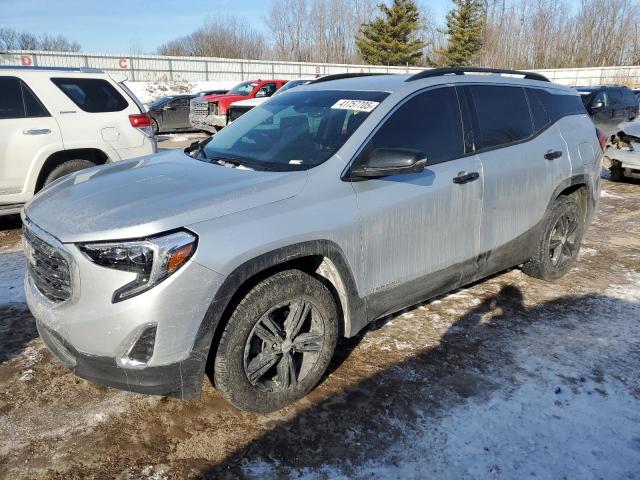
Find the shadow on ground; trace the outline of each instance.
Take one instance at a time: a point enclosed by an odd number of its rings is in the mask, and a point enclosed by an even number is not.
[[[552,354],[544,351],[546,340],[551,344],[555,338],[590,336],[586,332],[594,328],[606,330],[611,314],[632,320],[640,318],[640,303],[603,295],[568,296],[527,308],[524,304],[522,292],[515,286],[504,286],[498,294],[491,296],[459,318],[446,332],[437,346],[423,350],[401,362],[390,366],[305,410],[243,447],[230,454],[219,463],[205,467],[196,478],[231,478],[246,477],[248,468],[251,477],[297,477],[301,472],[311,478],[330,478],[337,474],[322,469],[332,465],[349,478],[361,472],[360,466],[382,454],[407,437],[407,426],[414,425],[425,417],[436,418],[445,416],[449,410],[472,399],[481,402],[497,391],[506,395],[518,386],[515,376],[521,367],[512,355],[515,350],[529,347],[527,333],[536,328],[538,345],[542,341],[543,351],[538,355],[546,358]],[[575,353],[570,340],[562,340],[562,349],[567,342],[572,362],[574,354],[582,362],[597,364],[602,358],[602,352],[579,344]],[[568,383],[601,382],[604,373],[595,368],[579,380],[565,379]],[[525,406],[521,415],[531,417],[540,413],[527,411]],[[640,365],[640,352],[632,361]],[[612,352],[613,357],[625,352]]]

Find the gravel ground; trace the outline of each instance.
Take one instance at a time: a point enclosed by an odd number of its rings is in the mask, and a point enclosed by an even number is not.
[[[362,336],[341,343],[329,375],[310,395],[293,406],[271,415],[241,413],[223,401],[207,381],[200,399],[185,401],[133,394],[91,384],[70,374],[50,355],[38,338],[21,289],[24,261],[20,249],[19,219],[0,219],[0,478],[315,478],[570,478],[640,478],[640,185],[638,181],[616,184],[604,180],[600,214],[585,238],[579,261],[568,275],[554,284],[533,280],[516,268],[375,323]]]

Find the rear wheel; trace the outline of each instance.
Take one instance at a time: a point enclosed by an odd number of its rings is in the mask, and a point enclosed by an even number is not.
[[[52,170],[47,176],[43,184],[45,186],[62,177],[70,174],[80,170],[96,166],[95,163],[88,160],[82,159],[75,159],[71,160],[68,160],[59,165]]]
[[[577,257],[584,232],[584,213],[578,202],[573,197],[561,196],[556,199],[546,219],[543,233],[538,245],[536,254],[523,265],[523,272],[531,276],[545,280],[554,280],[563,276],[571,267]]]
[[[338,319],[336,305],[330,292],[320,281],[302,271],[289,270],[278,273],[256,285],[241,301],[231,316],[223,332],[216,352],[214,368],[214,384],[226,399],[240,409],[256,412],[271,412],[287,406],[306,395],[320,380],[329,364],[336,346],[338,334]]]

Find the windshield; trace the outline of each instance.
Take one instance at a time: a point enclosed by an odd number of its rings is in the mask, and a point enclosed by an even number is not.
[[[293,80],[288,82],[277,91],[273,96],[278,95],[288,90],[301,85],[304,85],[311,82],[311,80]]]
[[[362,123],[373,109],[389,95],[385,92],[351,91],[293,91],[285,95],[278,96],[250,111],[212,137],[203,150],[208,160],[226,160],[259,170],[304,170],[321,164],[336,152]]]
[[[248,82],[244,82],[237,85],[227,93],[229,94],[233,94],[237,95],[248,96],[253,90],[257,85],[257,83]]]

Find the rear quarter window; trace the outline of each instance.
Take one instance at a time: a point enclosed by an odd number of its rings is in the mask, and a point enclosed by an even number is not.
[[[514,143],[530,137],[533,133],[532,120],[524,88],[518,87],[491,85],[473,85],[468,87],[471,94],[477,115],[479,127],[478,149],[496,148]]]
[[[530,104],[536,132],[540,131],[561,118],[570,115],[585,114],[587,113],[581,97],[577,95],[571,95],[563,92],[553,93],[547,90],[535,88],[526,88]]]
[[[52,82],[69,98],[81,109],[86,112],[94,113],[115,112],[124,110],[128,107],[128,103],[125,99],[108,81],[100,79],[74,78],[52,78]]]

